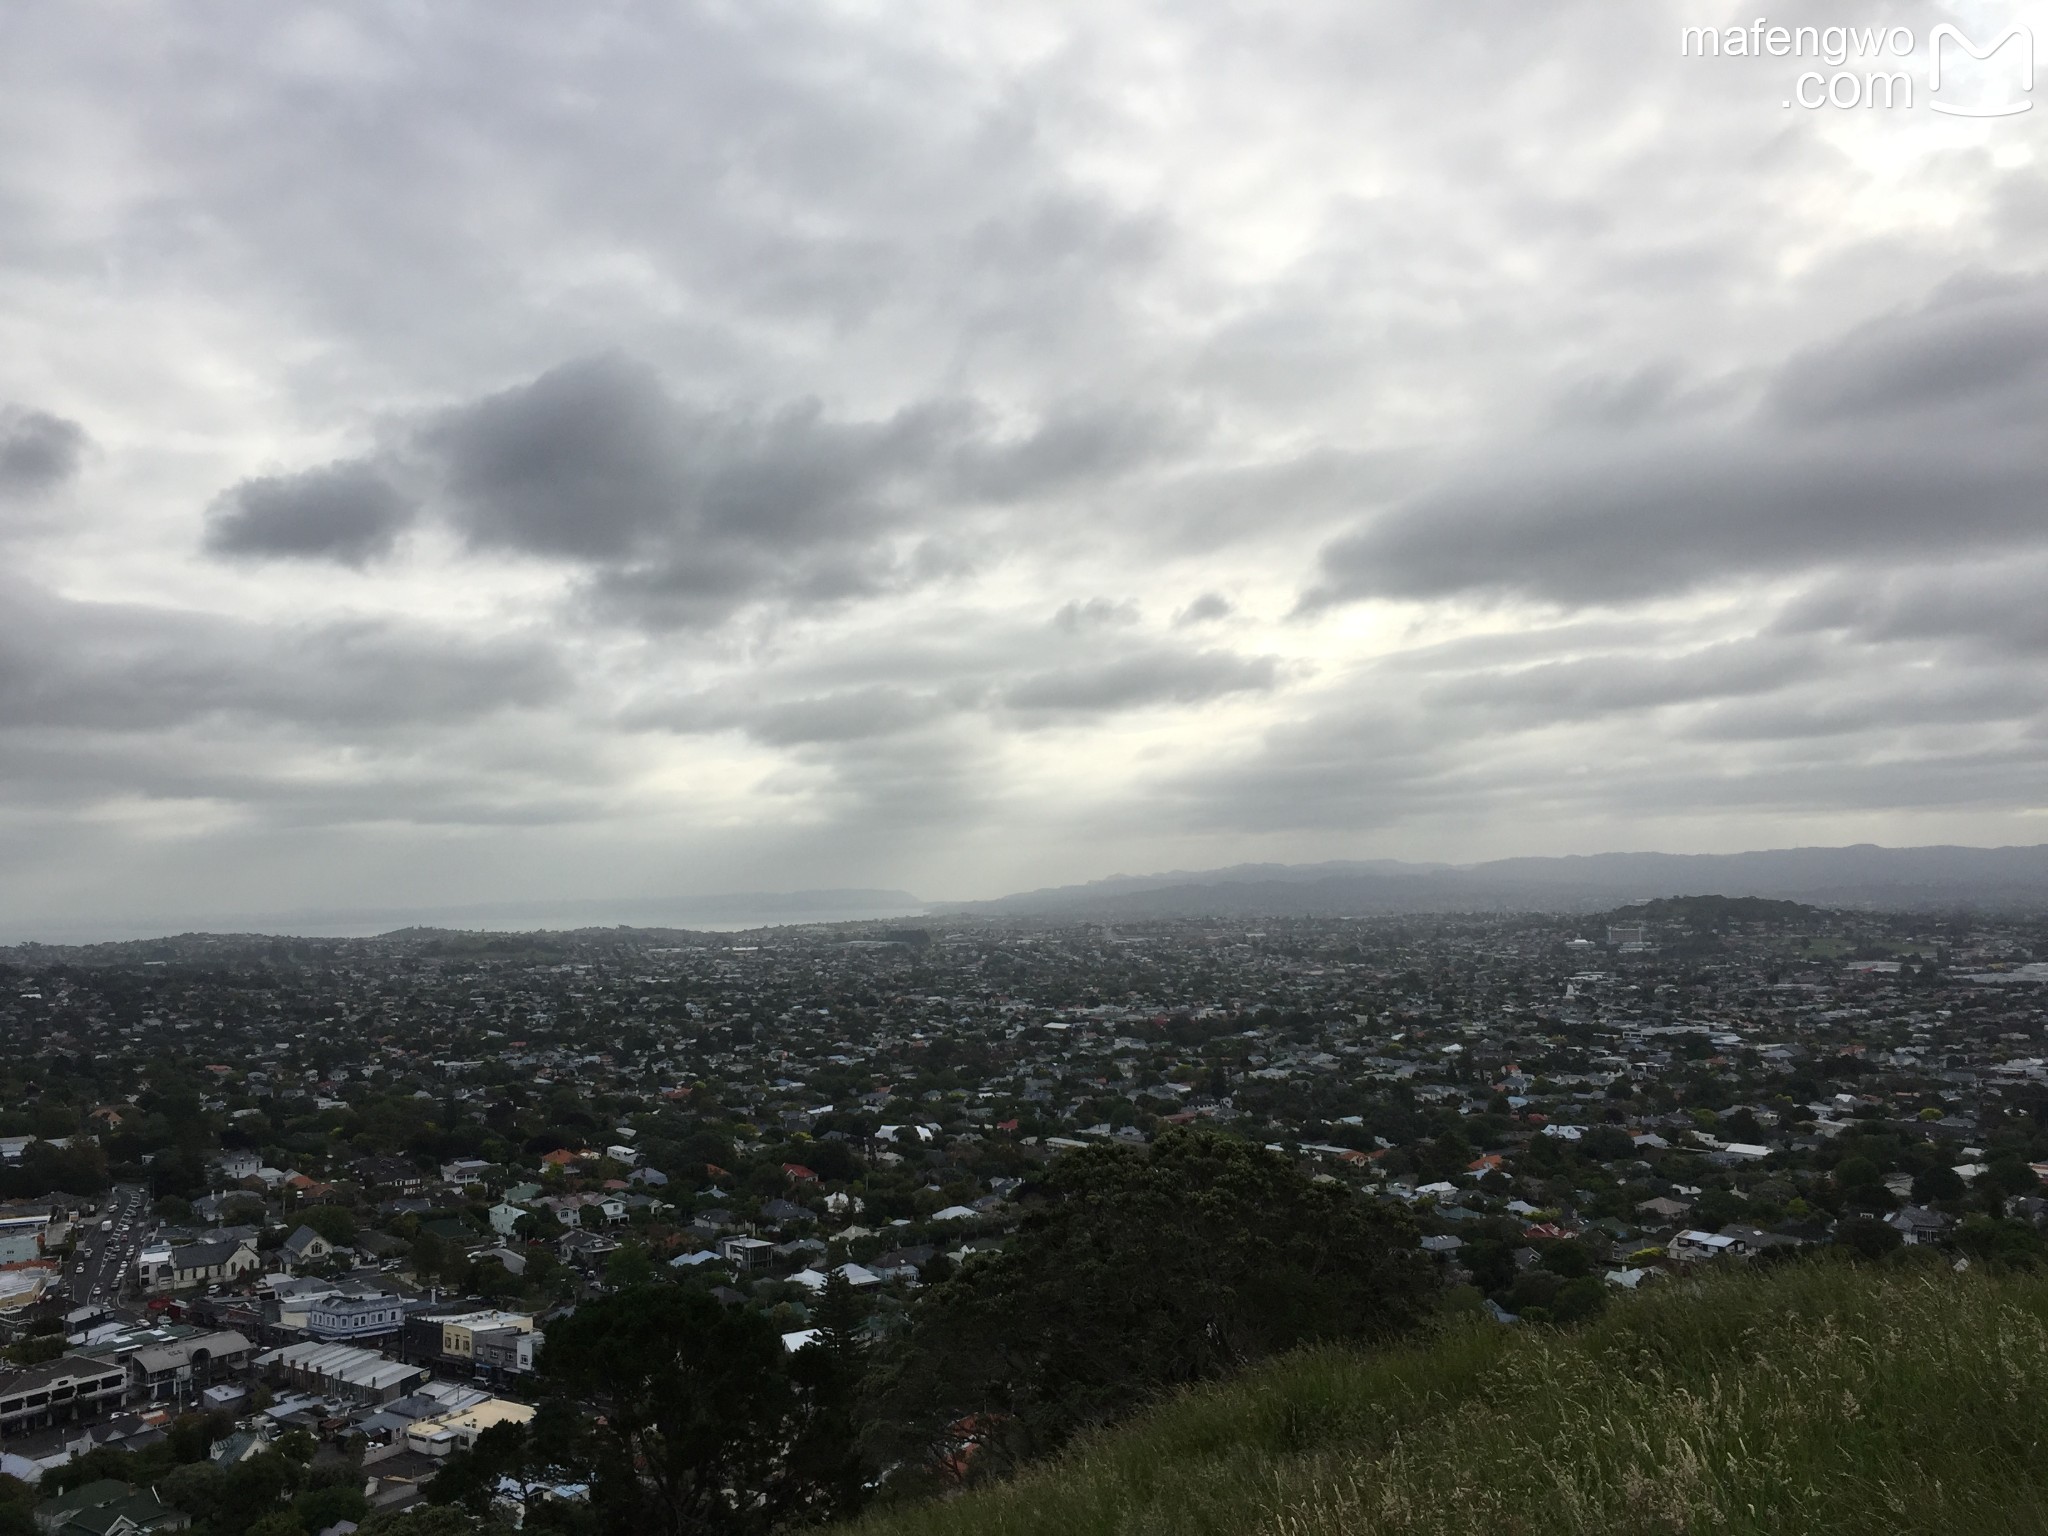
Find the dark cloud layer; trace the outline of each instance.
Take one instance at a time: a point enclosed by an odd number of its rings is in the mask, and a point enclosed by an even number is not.
[[[147,605],[75,602],[23,582],[9,581],[3,591],[9,622],[0,628],[0,718],[5,730],[78,729],[135,735],[222,719],[353,736],[463,721],[501,709],[540,706],[560,699],[571,683],[558,657],[535,641],[491,641],[420,625],[363,621],[276,627]]]
[[[1665,12],[1593,0],[979,7],[342,7],[106,6],[17,7],[0,58],[0,396],[0,576],[0,922],[233,889],[213,907],[330,906],[348,869],[357,902],[851,884],[960,895],[1196,862],[1847,840],[2032,841],[2048,783],[2048,506],[2047,113],[1990,124],[1782,108],[1781,60],[1681,59]]]
[[[1001,701],[1013,710],[1064,714],[1110,712],[1161,704],[1194,704],[1241,692],[1271,690],[1279,680],[1279,664],[1274,657],[1247,657],[1220,650],[1185,651],[1161,648],[1147,653],[1059,668],[1028,677],[1005,690]]]
[[[13,404],[0,404],[0,497],[43,493],[73,477],[81,463],[88,440],[80,424],[45,412]]]
[[[1175,440],[1164,419],[1117,410],[1060,408],[1022,430],[999,430],[987,411],[969,400],[932,400],[871,421],[837,419],[812,400],[764,408],[710,407],[679,399],[650,364],[619,353],[562,364],[529,382],[438,413],[399,434],[389,453],[426,492],[429,511],[475,550],[526,556],[582,573],[586,615],[656,628],[712,628],[752,602],[774,602],[794,611],[903,592],[968,564],[946,541],[980,509],[1044,500],[1082,479],[1097,486],[1137,469]],[[241,483],[211,513],[206,546],[217,555],[324,558],[355,566],[388,552],[418,510],[378,461],[364,460]]]
[[[1867,323],[1838,341],[1787,360],[1752,411],[1732,422],[1692,428],[1556,435],[1497,452],[1325,548],[1309,608],[1368,598],[1514,597],[1574,606],[1636,602],[1747,578],[2048,541],[2048,282],[1962,284],[1920,308]]]
[[[210,552],[229,557],[325,559],[356,566],[390,553],[401,532],[415,519],[416,507],[371,464],[341,463],[285,476],[264,477],[245,481],[227,493],[209,514],[205,541]]]

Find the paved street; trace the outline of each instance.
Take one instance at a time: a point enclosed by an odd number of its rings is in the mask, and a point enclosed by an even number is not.
[[[67,1278],[67,1287],[76,1305],[107,1305],[119,1300],[150,1224],[142,1188],[123,1185],[112,1190],[98,1217],[87,1222],[77,1241],[75,1258]],[[100,1231],[102,1220],[112,1222],[111,1230]]]

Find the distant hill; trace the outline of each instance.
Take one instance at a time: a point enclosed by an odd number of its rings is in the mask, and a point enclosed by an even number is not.
[[[1870,1271],[1826,1262],[1665,1283],[1575,1331],[1485,1323],[1450,1328],[1428,1344],[1373,1353],[1330,1351],[1296,1356],[1179,1397],[1018,1477],[948,1501],[884,1510],[842,1531],[847,1536],[1067,1536],[1076,1532],[1286,1533],[1290,1536],[1474,1536],[1478,1533],[1780,1533],[1784,1536],[2039,1532],[2048,1502],[2048,1461],[2035,1452],[2048,1430],[2048,1282],[2036,1275],[1952,1275],[1936,1254],[1925,1263]]]
[[[1782,926],[1812,919],[1822,910],[1803,903],[1756,897],[1682,896],[1658,899],[1616,909],[1607,915],[1613,923],[1677,924],[1720,932],[1734,925],[1763,924]]]
[[[159,936],[176,930],[184,941],[286,934],[300,937],[359,938],[427,932],[588,934],[597,930],[627,927],[684,932],[733,931],[776,926],[910,918],[924,914],[928,905],[911,893],[892,889],[839,889],[737,892],[690,896],[510,900],[430,908],[374,907],[307,909],[261,913],[188,912],[157,921],[144,916],[48,922],[9,937],[56,947],[93,946],[122,941],[159,942]]]
[[[1942,846],[1894,849],[1865,844],[1839,848],[1803,848],[1716,855],[1623,853],[1547,858],[1514,858],[1462,866],[1392,861],[1303,865],[1252,865],[1141,877],[1119,876],[1089,884],[1042,889],[980,902],[936,904],[934,911],[1107,920],[1180,917],[1339,916],[1410,912],[1562,911],[1595,912],[1676,895],[1766,898],[1830,907],[1882,910],[1974,910],[2035,912],[2048,910],[2048,845],[1993,848]]]

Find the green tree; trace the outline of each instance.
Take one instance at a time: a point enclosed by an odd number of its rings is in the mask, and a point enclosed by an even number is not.
[[[1867,1260],[1878,1260],[1901,1247],[1904,1238],[1897,1230],[1880,1220],[1865,1217],[1844,1221],[1838,1226],[1834,1241],[1860,1258]]]
[[[1577,1279],[1589,1275],[1593,1266],[1591,1255],[1582,1243],[1575,1241],[1553,1243],[1541,1258],[1544,1267],[1566,1279]]]
[[[973,1423],[977,1466],[1005,1466],[1049,1451],[1084,1426],[1110,1421],[1179,1386],[1221,1375],[1267,1355],[1319,1340],[1382,1338],[1402,1331],[1426,1314],[1437,1281],[1405,1213],[1365,1200],[1340,1185],[1314,1183],[1285,1158],[1238,1139],[1171,1128],[1150,1149],[1092,1148],[1062,1157],[1044,1181],[1048,1205],[1030,1215],[1000,1253],[970,1260],[923,1298],[876,1394],[885,1420],[903,1427],[911,1443],[887,1446],[893,1455],[924,1455],[928,1465],[957,1464],[961,1424]]]
[[[1961,1199],[1967,1192],[1964,1182],[1949,1165],[1936,1163],[1915,1174],[1912,1185],[1912,1196],[1915,1201],[1924,1205]]]
[[[358,1536],[492,1536],[509,1535],[511,1527],[499,1521],[473,1515],[455,1506],[435,1505],[408,1509],[399,1513],[382,1512],[374,1513],[360,1525]]]
[[[244,1532],[265,1516],[279,1511],[279,1505],[299,1483],[303,1474],[303,1466],[286,1454],[273,1449],[230,1468],[221,1482],[211,1524],[219,1531]]]
[[[48,1362],[61,1356],[68,1346],[65,1337],[60,1333],[28,1337],[6,1348],[6,1357],[16,1365],[27,1366]]]
[[[216,1525],[215,1517],[221,1506],[226,1478],[219,1467],[206,1460],[179,1466],[164,1476],[156,1485],[159,1495],[167,1502],[192,1516],[200,1526],[210,1528]]]
[[[357,1221],[352,1211],[343,1206],[323,1204],[309,1207],[300,1213],[301,1222],[334,1245],[347,1245],[353,1241],[357,1233]]]
[[[606,1260],[605,1280],[614,1291],[653,1284],[657,1278],[656,1268],[645,1246],[636,1242],[624,1242]]]
[[[1973,1215],[1965,1219],[1954,1235],[1955,1247],[1972,1258],[2011,1268],[2030,1269],[2038,1267],[2048,1255],[2048,1248],[2039,1232],[2025,1222]]]
[[[293,1507],[300,1523],[307,1531],[318,1532],[344,1520],[360,1523],[369,1510],[369,1502],[358,1486],[329,1485],[304,1491],[295,1496]]]
[[[1993,1157],[1976,1181],[1978,1187],[1995,1197],[2040,1193],[2040,1181],[2023,1158],[2015,1154],[2002,1154]]]
[[[451,1254],[449,1245],[432,1232],[421,1230],[412,1242],[409,1255],[414,1273],[418,1279],[425,1281],[432,1280],[446,1274],[453,1260],[460,1261],[460,1252]]]
[[[593,1510],[603,1531],[626,1533],[733,1533],[738,1536],[833,1512],[831,1491],[806,1472],[817,1416],[811,1394],[790,1376],[789,1356],[774,1329],[757,1312],[723,1305],[696,1289],[659,1285],[625,1290],[585,1304],[551,1327],[541,1362],[542,1383],[595,1415],[586,1435]]]
[[[858,1508],[864,1498],[868,1470],[861,1449],[860,1396],[867,1368],[864,1307],[851,1284],[841,1275],[833,1274],[811,1312],[817,1337],[790,1359],[791,1376],[808,1390],[813,1409],[810,1432],[797,1448],[798,1473],[821,1488],[835,1513],[844,1515]]]
[[[1608,1299],[1606,1283],[1596,1276],[1586,1274],[1568,1280],[1558,1289],[1550,1305],[1553,1320],[1561,1324],[1581,1322],[1597,1315],[1605,1309]]]

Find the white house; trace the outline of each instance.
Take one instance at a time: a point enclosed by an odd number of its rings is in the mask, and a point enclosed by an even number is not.
[[[1672,1259],[1684,1262],[1692,1262],[1729,1257],[1746,1257],[1750,1246],[1740,1238],[1695,1230],[1686,1230],[1674,1237],[1666,1249]]]

